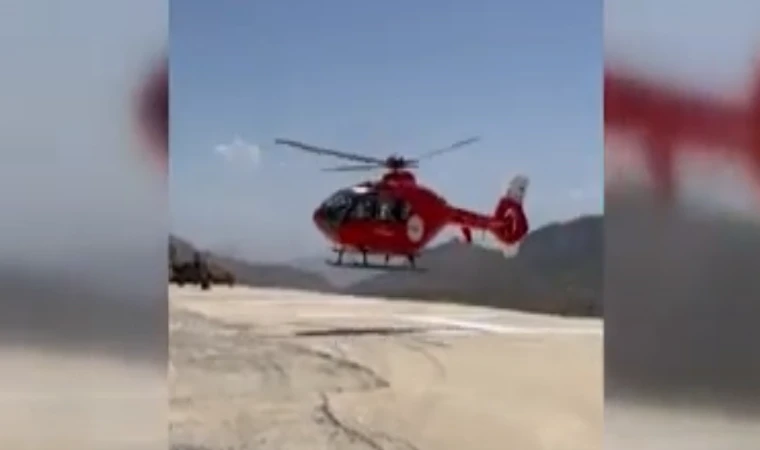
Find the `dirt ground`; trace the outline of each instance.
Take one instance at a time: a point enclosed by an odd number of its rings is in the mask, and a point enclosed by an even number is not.
[[[602,448],[603,410],[603,341],[600,321],[548,317],[452,305],[333,297],[305,292],[218,288],[209,292],[170,288],[170,369],[170,436],[175,450],[271,449],[478,450],[593,450]]]

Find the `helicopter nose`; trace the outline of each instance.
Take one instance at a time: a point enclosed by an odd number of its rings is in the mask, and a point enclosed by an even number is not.
[[[319,230],[324,233],[327,233],[327,222],[325,213],[322,208],[317,208],[313,214],[313,221]]]
[[[330,220],[330,216],[326,210],[322,208],[319,208],[313,212],[313,221],[318,229],[324,236],[330,240],[335,240],[336,236],[336,229],[334,221]]]

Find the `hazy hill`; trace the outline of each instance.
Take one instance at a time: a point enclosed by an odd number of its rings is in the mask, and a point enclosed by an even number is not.
[[[238,284],[260,287],[276,287],[330,292],[335,291],[335,287],[322,275],[286,265],[274,264],[256,263],[216,254],[212,252],[203,252],[208,256],[209,260],[232,272],[235,276]],[[176,256],[179,261],[190,261],[196,248],[190,242],[175,236],[170,236],[170,243],[174,245],[176,250]]]
[[[602,316],[603,246],[603,216],[586,216],[564,223],[550,225],[536,230],[525,239],[517,256],[509,259],[496,251],[453,241],[431,249],[421,256],[419,264],[426,272],[403,272],[385,273],[357,283],[347,288],[346,292],[356,295],[379,295],[393,297],[410,297],[435,300],[443,300],[524,310],[573,315]]]

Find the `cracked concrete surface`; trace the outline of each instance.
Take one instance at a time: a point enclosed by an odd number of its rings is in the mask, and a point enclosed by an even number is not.
[[[330,297],[319,294],[250,289],[218,289],[205,293],[171,288],[170,293],[171,323],[170,360],[171,415],[170,434],[174,450],[308,449],[437,450],[476,448],[483,450],[503,448],[569,450],[600,450],[603,421],[602,354],[601,324],[594,321],[545,317],[454,305]],[[469,330],[462,323],[486,324]],[[425,326],[419,317],[432,317]]]

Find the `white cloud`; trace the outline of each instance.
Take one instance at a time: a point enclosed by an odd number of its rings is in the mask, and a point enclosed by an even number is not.
[[[214,151],[221,156],[228,162],[236,162],[247,163],[256,166],[260,164],[261,160],[261,149],[257,144],[250,143],[239,137],[237,137],[229,144],[220,144],[214,147]]]

